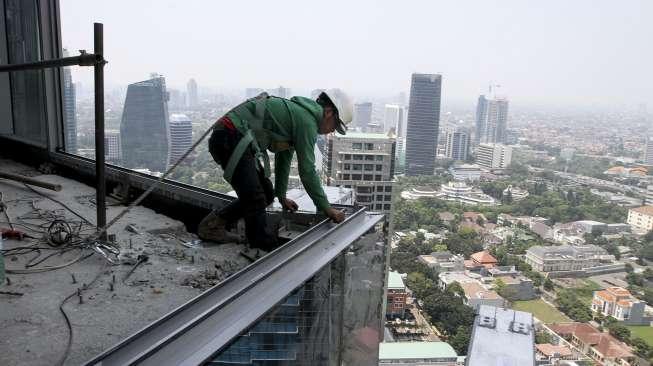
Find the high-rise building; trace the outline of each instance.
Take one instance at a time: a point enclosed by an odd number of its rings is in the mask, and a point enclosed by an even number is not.
[[[197,106],[199,103],[198,91],[198,87],[196,81],[192,78],[188,81],[187,86],[187,96],[188,106],[192,108]]]
[[[405,109],[403,106],[392,104],[386,104],[384,112],[384,132],[389,130],[394,129],[397,137],[405,137],[406,130],[405,115]]]
[[[354,105],[354,109],[353,124],[358,127],[367,128],[372,121],[372,103],[368,102],[361,103],[357,103]]]
[[[434,175],[440,115],[441,91],[442,76],[438,74],[412,74],[406,137],[406,175]]]
[[[489,169],[505,169],[511,164],[512,152],[512,148],[502,144],[481,144],[477,146],[476,153],[476,163],[480,166]]]
[[[341,186],[354,189],[356,202],[361,205],[367,206],[369,210],[387,213],[391,212],[393,181],[395,166],[394,156],[396,147],[395,139],[384,134],[359,133],[351,132],[344,136],[338,135],[332,136],[328,157],[330,185]]]
[[[478,101],[476,115],[476,143],[506,143],[506,136],[508,109],[508,100],[504,98],[489,98],[484,95],[480,95]]]
[[[291,96],[291,90],[290,88],[286,88],[282,86],[277,87],[279,88],[270,89],[268,90],[268,94],[274,96],[276,96],[282,98],[290,98]]]
[[[65,148],[67,153],[77,154],[77,130],[76,107],[76,90],[75,85],[72,81],[70,66],[63,68],[63,112],[65,132]],[[65,48],[63,51],[64,57],[70,56]]]
[[[653,136],[649,136],[646,141],[644,155],[643,159],[645,164],[652,165],[653,165]]]
[[[170,123],[169,127],[170,131],[170,164],[172,165],[188,151],[192,145],[192,123],[189,117],[183,114],[172,114],[170,117]]]
[[[646,194],[645,205],[652,205],[653,207],[653,185],[648,185],[647,188]]]
[[[172,89],[168,89],[169,95],[169,105],[168,105],[170,110],[183,110],[187,106],[186,101],[186,94],[180,90]]]
[[[116,164],[121,164],[122,154],[120,136],[120,130],[105,130],[105,158],[108,162]]]
[[[129,168],[144,168],[157,172],[162,172],[166,170],[169,159],[170,138],[167,102],[168,96],[166,89],[165,78],[160,75],[151,79],[128,85],[120,129],[123,158],[123,164]]]
[[[459,160],[464,161],[468,159],[469,152],[471,139],[470,133],[464,129],[451,129],[446,131],[446,135],[445,152],[446,157],[455,160]]]

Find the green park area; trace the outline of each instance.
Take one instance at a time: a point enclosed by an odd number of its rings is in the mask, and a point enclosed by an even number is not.
[[[631,332],[632,336],[640,338],[646,342],[649,346],[653,347],[653,327],[649,326],[641,325],[643,326],[626,326]]]
[[[514,301],[512,308],[515,310],[523,311],[533,313],[536,318],[545,323],[549,323],[570,322],[571,320],[555,308],[540,299],[535,300],[523,301]]]

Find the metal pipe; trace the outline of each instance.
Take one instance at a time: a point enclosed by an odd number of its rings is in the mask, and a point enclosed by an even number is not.
[[[63,187],[59,184],[54,184],[46,182],[29,177],[24,176],[15,174],[0,172],[0,178],[5,179],[12,180],[18,182],[27,184],[55,191],[61,191]]]
[[[81,66],[93,66],[96,62],[96,55],[83,52],[78,56],[69,57],[57,59],[39,61],[26,63],[16,64],[0,65],[0,72],[8,72],[50,68],[70,66],[78,65]]]
[[[103,58],[103,24],[99,23],[94,23],[94,52],[96,59],[94,64],[95,110],[95,153],[96,175],[96,201],[97,213],[96,224],[98,229],[106,227],[106,190],[105,167],[105,142],[104,99],[104,68],[105,62]],[[105,229],[100,234],[100,240],[107,241],[107,234]]]

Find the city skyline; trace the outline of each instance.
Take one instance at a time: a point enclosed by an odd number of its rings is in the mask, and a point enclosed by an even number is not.
[[[653,51],[646,47],[646,34],[653,33],[643,14],[650,14],[653,6],[650,2],[640,1],[618,4],[605,1],[578,1],[564,6],[564,12],[560,11],[561,3],[540,4],[536,7],[517,1],[502,2],[500,7],[489,3],[434,3],[416,2],[412,6],[398,7],[385,3],[358,2],[354,5],[336,4],[324,10],[323,19],[334,17],[344,26],[322,32],[304,10],[281,11],[286,8],[262,4],[258,14],[248,14],[248,27],[242,27],[240,18],[224,17],[216,24],[214,14],[242,14],[244,4],[222,4],[157,2],[155,7],[148,3],[102,3],[68,0],[61,3],[63,44],[70,49],[92,49],[91,25],[93,21],[104,21],[106,34],[112,34],[105,47],[108,84],[126,84],[144,74],[155,71],[165,75],[170,85],[179,89],[192,77],[206,87],[235,91],[254,86],[269,87],[281,84],[299,92],[316,88],[340,87],[354,94],[376,96],[408,91],[409,81],[405,76],[416,72],[441,74],[449,81],[444,103],[469,100],[484,90],[489,80],[505,84],[505,92],[515,104],[610,105],[629,103],[636,105],[653,99],[653,93],[646,83],[647,66],[653,61]],[[91,73],[75,71],[74,78],[90,85]],[[397,52],[387,53],[387,44],[401,44]],[[273,50],[281,56],[272,58],[264,56]],[[225,49],[238,57],[223,57]],[[238,32],[220,30],[238,27]],[[432,14],[439,14],[437,22],[432,20]],[[203,57],[187,57],[199,52]]]

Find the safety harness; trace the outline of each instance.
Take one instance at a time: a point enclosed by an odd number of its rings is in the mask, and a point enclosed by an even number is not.
[[[270,96],[264,92],[253,98],[251,98],[232,109],[231,111],[239,116],[242,122],[239,131],[244,135],[234,149],[225,168],[223,176],[226,181],[230,183],[237,165],[244,153],[251,147],[253,151],[255,158],[263,163],[265,177],[270,177],[271,171],[269,157],[266,150],[272,141],[279,142],[288,142],[290,141],[284,127],[276,119],[272,114],[269,114],[272,120],[275,124],[284,134],[284,136],[264,127],[265,114],[267,106],[267,102]],[[247,107],[247,104],[252,101],[255,102],[255,110],[253,114]]]

